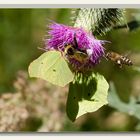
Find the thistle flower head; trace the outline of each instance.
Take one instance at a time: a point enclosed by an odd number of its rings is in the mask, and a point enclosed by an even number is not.
[[[92,69],[95,65],[99,63],[100,59],[104,54],[104,49],[102,45],[104,44],[104,41],[98,40],[90,33],[86,32],[84,29],[75,27],[68,26],[61,24],[55,23],[53,23],[49,25],[49,29],[50,29],[48,33],[49,34],[49,38],[45,40],[45,45],[47,50],[57,50],[63,52],[61,53],[65,52],[66,46],[66,44],[72,45],[74,49],[74,53],[72,57],[67,56],[67,59],[70,64],[75,70],[80,71],[88,70]],[[74,45],[77,44],[76,46]],[[87,57],[84,57],[85,56]]]

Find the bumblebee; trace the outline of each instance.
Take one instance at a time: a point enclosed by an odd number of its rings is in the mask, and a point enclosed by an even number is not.
[[[107,52],[105,55],[106,58],[112,61],[117,64],[121,69],[123,65],[128,65],[129,66],[133,65],[132,61],[128,58],[125,56],[119,54],[115,52],[114,52],[110,51],[112,52]]]
[[[74,44],[66,44],[65,47],[64,51],[64,55],[67,59],[72,58],[73,58],[78,61],[82,63],[86,61],[87,61],[88,57],[88,55],[85,51],[78,49],[78,45],[75,34],[74,36]]]

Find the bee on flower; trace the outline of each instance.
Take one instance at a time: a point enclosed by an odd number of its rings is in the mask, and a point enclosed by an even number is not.
[[[91,34],[87,32],[82,28],[68,26],[61,24],[60,24],[53,22],[53,23],[49,25],[49,33],[48,31],[49,36],[50,37],[45,40],[45,49],[50,50],[54,50],[61,51],[64,57],[72,67],[74,71],[82,71],[82,72],[90,70],[97,64],[99,63],[102,56],[104,56],[104,49],[103,45],[105,42],[106,41],[98,40]]]

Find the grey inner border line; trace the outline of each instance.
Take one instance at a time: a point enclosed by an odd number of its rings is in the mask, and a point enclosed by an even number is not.
[[[73,132],[75,131],[67,131],[65,132],[61,131],[59,132],[1,132],[0,135],[0,139],[3,136],[70,136],[68,135],[75,136],[103,136],[101,137],[108,136],[140,136],[140,132],[138,131],[139,132],[134,131],[136,132],[129,131],[125,132],[119,132],[105,131],[99,132],[93,131],[89,132],[81,131]]]
[[[0,8],[140,8],[140,4],[0,4]]]

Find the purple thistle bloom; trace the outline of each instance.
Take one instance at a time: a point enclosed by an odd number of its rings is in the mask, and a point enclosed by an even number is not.
[[[84,30],[85,29],[74,27],[68,26],[61,24],[60,24],[53,22],[53,23],[49,25],[49,29],[50,29],[48,33],[49,34],[49,38],[45,40],[45,45],[47,50],[57,50],[63,52],[64,52],[67,43],[68,44],[74,45],[74,36],[76,39],[78,47],[76,49],[77,51],[84,52],[88,57],[89,58],[82,62],[75,58],[74,57],[72,58],[67,57],[68,60],[72,67],[77,71],[83,71],[92,69],[95,65],[99,63],[100,59],[104,54],[104,49],[102,45],[106,42],[104,41],[98,40],[92,35]]]

